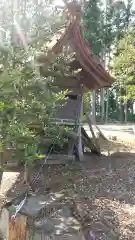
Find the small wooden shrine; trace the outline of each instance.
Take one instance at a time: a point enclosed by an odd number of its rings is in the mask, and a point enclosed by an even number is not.
[[[76,1],[70,2],[64,1],[69,14],[69,23],[65,30],[62,34],[59,39],[56,38],[47,56],[44,54],[40,55],[37,59],[42,74],[44,77],[44,67],[46,64],[50,64],[54,61],[56,56],[62,52],[64,47],[70,47],[75,54],[75,58],[71,63],[71,67],[75,70],[81,69],[80,70],[75,77],[70,77],[57,81],[57,85],[61,89],[69,89],[70,93],[68,96],[68,100],[66,104],[62,109],[58,110],[57,117],[56,121],[60,124],[71,125],[77,124],[78,126],[75,135],[73,133],[68,136],[70,139],[69,144],[68,155],[72,157],[73,153],[74,146],[76,143],[79,158],[83,160],[83,145],[85,145],[91,149],[91,151],[99,153],[100,152],[96,145],[96,141],[89,118],[90,131],[95,142],[92,142],[85,131],[82,127],[81,124],[83,113],[83,95],[85,91],[90,91],[95,90],[101,88],[109,87],[113,82],[113,78],[109,74],[104,68],[100,60],[93,54],[90,46],[83,36],[83,28],[81,24],[81,7]]]

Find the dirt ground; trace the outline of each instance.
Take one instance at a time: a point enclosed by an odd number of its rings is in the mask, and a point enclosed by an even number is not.
[[[110,156],[101,156],[101,157],[86,155],[83,163],[75,162],[66,166],[59,166],[45,167],[44,172],[44,180],[41,181],[41,174],[32,186],[37,194],[42,193],[46,194],[46,191],[51,192],[63,192],[66,197],[68,196],[76,202],[84,214],[85,227],[88,228],[89,236],[89,240],[101,240],[99,239],[108,240],[131,240],[135,239],[135,150],[134,141],[123,141],[123,139],[119,139],[107,142],[100,140],[100,144],[102,149],[102,153]],[[11,198],[16,195],[25,190],[26,186],[22,184],[23,170],[19,169],[10,170],[6,169],[2,175],[0,192],[1,196],[1,201],[6,197]],[[40,169],[34,169],[32,177],[34,179]],[[109,147],[109,153],[107,152]]]

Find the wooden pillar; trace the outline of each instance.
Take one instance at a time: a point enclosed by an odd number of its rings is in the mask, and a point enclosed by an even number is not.
[[[82,87],[82,92],[80,96],[81,105],[80,108],[80,115],[79,119],[78,134],[78,153],[80,161],[83,161],[84,157],[83,152],[82,142],[82,138],[81,129],[82,125],[83,111],[83,95],[84,91],[83,90],[83,85]]]

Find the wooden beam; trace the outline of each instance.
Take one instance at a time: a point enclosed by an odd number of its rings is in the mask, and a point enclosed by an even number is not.
[[[92,140],[88,135],[83,127],[82,127],[81,131],[82,129],[82,139],[85,146],[90,149],[93,154],[95,154],[99,155],[99,153],[96,146],[93,142]]]
[[[90,115],[86,115],[87,121],[92,135],[93,139],[94,142],[97,148],[97,150],[99,153],[100,155],[100,147],[97,139],[96,138],[95,134],[93,130],[91,120],[89,116]]]
[[[92,117],[93,116],[88,115],[89,118],[93,126],[94,125],[95,126],[98,131],[99,131],[100,135],[103,139],[104,140],[108,141],[107,137],[104,135],[98,126],[95,121]]]

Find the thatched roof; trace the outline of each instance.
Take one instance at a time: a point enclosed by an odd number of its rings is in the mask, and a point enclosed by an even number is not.
[[[97,89],[99,88],[108,87],[113,83],[113,79],[109,74],[104,68],[100,60],[93,54],[91,49],[88,43],[84,38],[82,32],[82,27],[80,21],[80,15],[79,8],[77,4],[73,2],[69,4],[73,7],[66,5],[70,13],[71,19],[71,20],[65,31],[57,41],[51,48],[51,53],[55,55],[55,56],[60,53],[62,52],[64,46],[69,45],[75,53],[75,61],[71,63],[76,69],[82,69],[79,73],[79,77],[80,83],[87,87],[89,89]],[[41,55],[38,59],[38,63],[39,62],[43,64],[46,64],[45,58]],[[71,13],[71,9],[72,7],[72,12]]]

